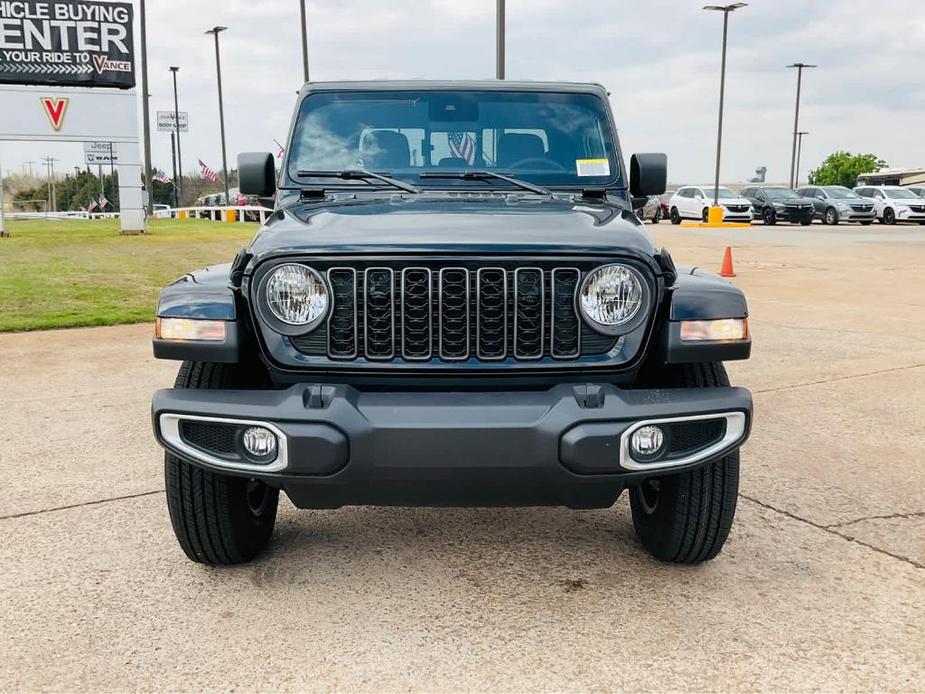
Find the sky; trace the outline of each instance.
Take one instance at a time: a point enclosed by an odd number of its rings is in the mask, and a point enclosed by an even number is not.
[[[804,139],[802,177],[836,149],[877,154],[894,167],[925,166],[925,0],[754,0],[730,17],[722,181],[742,182],[766,165],[769,181],[787,181],[789,174],[797,72],[784,67],[796,61],[820,65],[804,74],[800,129],[810,132]],[[715,156],[723,14],[705,11],[697,0],[507,0],[507,78],[517,79],[601,82],[610,92],[624,153],[662,151],[669,156],[669,179],[675,183],[712,181]],[[180,110],[189,111],[191,132],[182,139],[184,170],[194,170],[198,158],[219,170],[221,158],[213,39],[202,32],[217,23],[228,27],[221,40],[229,168],[241,151],[275,151],[274,139],[284,142],[302,75],[298,0],[147,0],[153,165],[171,170],[169,134],[155,132],[154,110],[173,110],[170,65],[179,65]],[[489,79],[494,77],[495,0],[307,0],[311,80],[366,79]],[[70,170],[82,160],[81,144],[0,143],[0,158],[6,171],[23,170],[27,161],[55,156],[60,170]]]

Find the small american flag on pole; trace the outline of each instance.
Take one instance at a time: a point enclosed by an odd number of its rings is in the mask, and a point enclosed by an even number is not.
[[[213,182],[218,182],[218,175],[207,165],[201,160],[198,161],[203,177]]]
[[[103,210],[109,203],[108,199],[103,195],[102,194],[98,200],[98,201],[100,209]]]
[[[473,164],[475,157],[475,141],[471,134],[467,132],[454,131],[448,133],[448,141],[450,152],[453,157],[465,160],[467,164]]]
[[[93,211],[97,206],[97,204],[98,204],[96,200],[91,200],[88,205],[85,212],[89,213]]]
[[[155,169],[152,176],[153,180],[165,184],[172,184],[172,179],[163,170],[159,169]]]

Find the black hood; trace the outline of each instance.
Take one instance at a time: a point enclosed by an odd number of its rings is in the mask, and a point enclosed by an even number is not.
[[[617,203],[527,196],[456,197],[425,194],[416,196],[371,197],[296,204],[274,213],[252,242],[250,250],[256,262],[275,256],[308,253],[316,255],[371,254],[420,254],[520,255],[535,254],[604,255],[618,253],[650,259],[655,251],[653,240],[634,214]]]

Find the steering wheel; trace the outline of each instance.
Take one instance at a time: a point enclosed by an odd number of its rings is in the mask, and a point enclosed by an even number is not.
[[[549,169],[565,171],[567,169],[557,161],[540,157],[527,157],[511,164],[509,168],[516,170],[522,168],[533,165],[540,165],[540,168],[549,168]]]

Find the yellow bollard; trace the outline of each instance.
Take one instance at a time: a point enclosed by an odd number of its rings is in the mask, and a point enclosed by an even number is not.
[[[189,213],[185,210],[178,210],[177,215],[177,219],[180,220],[186,220]]]
[[[230,223],[237,222],[237,214],[236,210],[232,209],[226,209],[226,217],[225,221]]]
[[[721,225],[723,222],[724,212],[722,207],[714,206],[710,206],[708,213],[708,224],[713,225]]]

